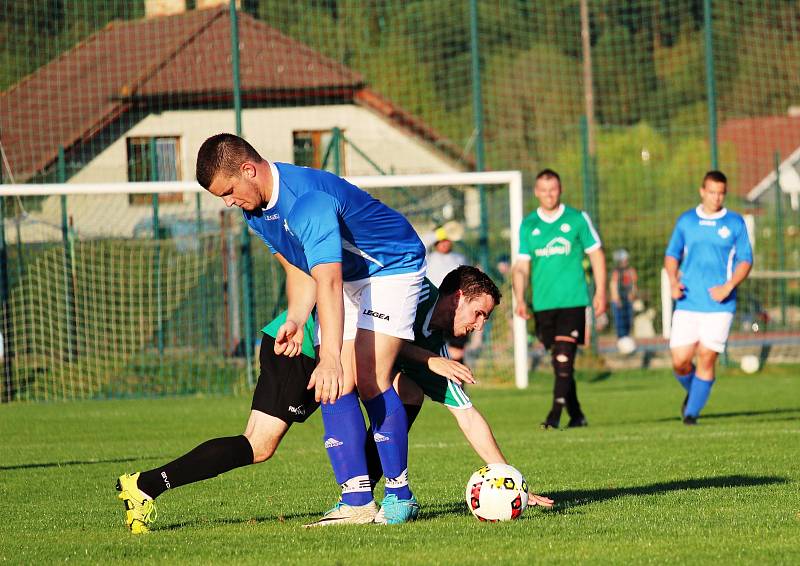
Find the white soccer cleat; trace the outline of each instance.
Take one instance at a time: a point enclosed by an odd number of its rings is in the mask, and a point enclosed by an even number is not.
[[[325,513],[321,519],[315,522],[304,525],[305,528],[334,525],[355,524],[362,524],[373,523],[378,511],[373,500],[363,506],[354,506],[338,501],[336,505]]]

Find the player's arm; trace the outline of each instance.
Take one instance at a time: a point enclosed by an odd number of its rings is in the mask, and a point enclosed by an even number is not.
[[[486,464],[499,463],[506,464],[508,463],[499,446],[488,423],[480,412],[473,406],[466,409],[448,408],[456,420],[458,425],[468,442],[476,453]],[[535,506],[552,507],[554,503],[552,499],[529,492],[528,497],[528,506]]]
[[[679,273],[679,268],[685,244],[681,224],[682,216],[676,224],[666,249],[664,263],[664,268],[667,274],[670,285],[672,299],[675,300],[681,299],[684,295],[685,287],[680,280]]]
[[[301,354],[304,334],[303,329],[315,303],[316,287],[314,281],[309,275],[290,263],[279,253],[274,253],[275,257],[283,267],[286,273],[286,292],[288,304],[287,320],[277,331],[274,349],[275,353],[293,357]]]
[[[588,253],[588,255],[592,269],[595,285],[595,292],[593,300],[594,315],[598,316],[606,312],[607,308],[607,298],[606,294],[607,284],[607,272],[605,255],[602,247],[599,247]]]
[[[733,291],[740,284],[746,279],[752,269],[753,261],[752,247],[749,238],[743,219],[738,229],[734,244],[736,263],[732,276],[725,284],[709,289],[709,293],[714,300],[718,302],[724,301]]]
[[[514,263],[512,267],[512,288],[515,305],[514,310],[515,314],[527,320],[531,317],[527,307],[525,295],[530,279],[531,261],[530,257],[524,257],[520,256]]]
[[[341,262],[318,264],[311,269],[311,274],[316,284],[316,293],[317,315],[319,321],[321,341],[319,351],[319,360],[308,384],[308,389],[315,388],[315,400],[323,403],[334,402],[339,397],[344,386],[344,376],[341,361],[341,353],[343,341],[344,314],[343,295],[343,284]]]
[[[470,368],[465,365],[453,360],[437,355],[430,351],[415,345],[410,342],[404,341],[398,356],[408,362],[426,367],[432,372],[458,384],[464,382],[472,384],[476,383]]]
[[[752,263],[746,261],[742,261],[737,264],[731,277],[727,282],[722,285],[716,286],[709,289],[709,292],[713,300],[717,302],[722,302],[732,293],[734,289],[746,279],[752,268]]]

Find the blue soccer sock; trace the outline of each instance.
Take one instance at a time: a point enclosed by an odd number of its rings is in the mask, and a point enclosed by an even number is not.
[[[354,392],[339,398],[335,404],[326,403],[321,405],[322,418],[325,430],[324,443],[337,481],[342,487],[342,503],[357,506],[368,504],[373,499],[364,449],[366,437],[366,429],[358,398]]]
[[[693,366],[692,369],[687,375],[679,375],[677,372],[673,371],[673,373],[676,379],[685,390],[689,393],[691,389],[692,383],[695,376],[695,369]]]
[[[395,494],[399,499],[410,499],[412,494],[408,484],[407,462],[408,456],[408,434],[407,415],[401,400],[394,389],[391,387],[384,392],[370,400],[364,402],[371,423],[380,460],[386,480],[385,485],[385,495]]]
[[[692,382],[688,400],[685,412],[685,416],[698,417],[701,411],[705,405],[710,395],[711,389],[715,380],[707,381],[696,377]]]

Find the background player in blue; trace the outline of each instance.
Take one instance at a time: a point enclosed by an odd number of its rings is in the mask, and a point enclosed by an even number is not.
[[[724,351],[736,306],[736,289],[748,276],[753,262],[752,251],[744,220],[741,215],[723,208],[727,187],[727,178],[720,171],[709,171],[705,176],[700,190],[701,204],[694,209],[684,212],[678,219],[666,251],[664,264],[669,278],[672,298],[677,302],[672,321],[670,344],[675,377],[687,392],[682,408],[682,416],[686,425],[694,425],[709,396],[715,377],[715,363],[719,353]],[[692,363],[696,354],[696,365]]]
[[[337,481],[342,487],[342,499],[322,518],[322,524],[373,522],[377,512],[371,493],[364,450],[366,431],[358,399],[359,395],[367,411],[387,480],[382,507],[387,523],[401,523],[415,518],[419,508],[407,481],[407,418],[402,402],[392,387],[392,367],[404,340],[413,339],[413,321],[425,271],[425,248],[406,218],[332,173],[264,160],[246,140],[230,134],[218,134],[203,142],[197,156],[197,181],[211,193],[223,199],[226,205],[241,207],[246,223],[261,237],[285,269],[288,317],[277,333],[275,351],[299,352],[303,334],[302,326],[316,302],[320,337],[318,364],[309,383],[322,407],[326,447]]]

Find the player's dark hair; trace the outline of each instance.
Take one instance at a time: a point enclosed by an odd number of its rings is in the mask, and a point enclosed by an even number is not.
[[[715,170],[711,170],[706,173],[703,179],[701,187],[705,185],[706,181],[710,180],[714,182],[722,183],[727,185],[727,178],[721,171]]]
[[[553,179],[553,178],[557,180],[561,187],[561,180],[559,174],[553,170],[548,168],[545,168],[539,172],[536,176],[535,180],[537,181],[540,179]]]
[[[209,188],[215,176],[220,173],[227,176],[231,176],[238,172],[240,165],[246,161],[260,162],[264,160],[259,154],[247,141],[240,137],[229,133],[220,133],[205,140],[198,151],[196,170],[196,176],[198,183],[206,189]]]
[[[449,295],[461,290],[466,299],[472,299],[484,294],[488,294],[493,298],[495,305],[499,305],[502,297],[501,293],[496,285],[489,276],[476,267],[464,265],[462,265],[447,274],[439,287],[440,295]]]

